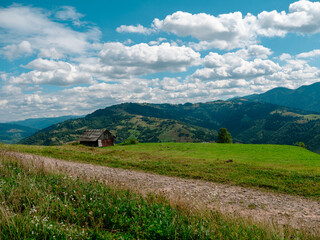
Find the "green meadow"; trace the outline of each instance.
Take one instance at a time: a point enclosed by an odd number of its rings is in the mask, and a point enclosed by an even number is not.
[[[224,216],[217,212],[199,211],[193,211],[184,205],[171,204],[161,196],[154,195],[142,196],[130,190],[123,190],[113,186],[107,186],[101,183],[80,178],[75,178],[59,173],[53,173],[43,168],[42,163],[29,165],[20,160],[0,153],[0,239],[6,240],[17,239],[221,239],[225,240],[232,239],[316,239],[313,235],[285,227],[280,229],[257,225],[241,219]],[[66,153],[72,149],[68,147],[59,148],[42,148],[43,152],[52,149]],[[96,150],[104,154],[111,150]],[[92,154],[93,158],[100,155],[96,152]],[[137,149],[130,148],[133,154]]]
[[[93,148],[80,145],[46,146],[6,145],[1,146],[2,149],[25,152],[67,160],[125,169],[140,170],[159,174],[224,183],[248,187],[257,188],[263,190],[303,196],[316,199],[320,199],[320,155],[299,147],[280,145],[227,144],[205,143],[140,143],[135,145],[117,146],[102,148]]]

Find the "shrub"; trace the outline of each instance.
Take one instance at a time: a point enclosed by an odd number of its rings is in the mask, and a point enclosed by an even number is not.
[[[304,142],[297,142],[295,145],[306,149],[306,144],[305,146]]]
[[[228,132],[226,128],[220,128],[218,135],[218,143],[232,143],[232,137],[230,133],[231,132]]]
[[[137,144],[140,142],[136,139],[134,138],[130,138],[125,140],[119,145],[132,145]]]

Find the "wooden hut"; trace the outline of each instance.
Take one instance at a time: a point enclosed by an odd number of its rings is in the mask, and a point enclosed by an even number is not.
[[[112,134],[112,133],[105,129],[87,129],[79,138],[79,143],[87,146],[98,147],[114,146],[114,139],[117,137]]]

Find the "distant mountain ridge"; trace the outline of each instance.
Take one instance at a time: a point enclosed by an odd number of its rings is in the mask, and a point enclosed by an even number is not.
[[[316,83],[309,85],[302,86],[296,89],[280,88],[275,88],[264,93],[260,94],[256,94],[242,97],[251,101],[255,101],[271,103],[279,105],[293,108],[297,108],[305,110],[310,111],[320,112],[320,82],[316,82]]]
[[[19,141],[32,135],[42,129],[57,123],[62,122],[69,119],[74,119],[82,116],[61,116],[63,117],[43,118],[35,118],[18,121],[4,123],[0,123],[0,142],[6,143],[7,144],[11,144],[19,142]]]
[[[217,135],[217,131],[222,127],[226,127],[232,135],[235,142],[248,143],[287,144],[292,145],[302,140],[313,151],[320,152],[320,114],[315,114],[310,112],[297,109],[293,109],[269,103],[255,102],[249,101],[245,99],[235,99],[231,101],[219,101],[204,103],[193,104],[189,103],[185,104],[147,104],[127,103],[116,105],[95,111],[85,117],[56,124],[42,130],[34,135],[23,140],[19,143],[28,144],[37,144],[42,145],[61,144],[78,139],[79,135],[86,129],[91,128],[106,128],[117,135],[117,142],[120,142],[128,138],[133,137],[142,142],[151,142],[172,141],[185,142],[190,141],[195,142],[212,141],[216,141]]]
[[[79,116],[70,115],[66,116],[55,117],[45,118],[31,118],[19,121],[6,122],[12,124],[16,124],[33,128],[37,128],[39,130],[50,126],[57,123],[65,121],[70,119],[74,119],[83,117],[85,116]]]
[[[39,130],[38,129],[20,125],[19,124],[1,123],[0,124],[0,142],[4,143],[9,144],[15,143],[35,133]]]

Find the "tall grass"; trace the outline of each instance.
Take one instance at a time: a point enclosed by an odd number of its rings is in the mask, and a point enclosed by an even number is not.
[[[280,232],[274,232],[239,219],[227,218],[216,212],[195,212],[182,205],[173,206],[161,196],[152,195],[142,196],[130,191],[104,185],[96,181],[87,181],[83,179],[51,172],[35,162],[33,164],[22,162],[17,159],[0,154],[0,239],[144,239],[314,239],[306,234],[286,229]]]

